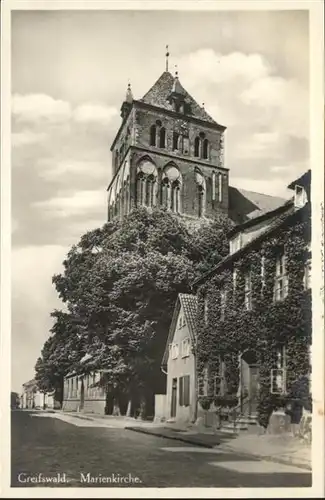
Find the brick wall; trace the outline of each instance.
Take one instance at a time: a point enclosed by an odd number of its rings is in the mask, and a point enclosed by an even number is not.
[[[113,164],[115,151],[120,149],[122,144],[124,144],[123,156],[119,158],[120,164],[109,190],[113,191],[126,162],[130,163],[130,174],[128,200],[129,211],[136,205],[136,173],[138,162],[145,157],[151,159],[156,165],[158,172],[158,187],[157,206],[161,203],[160,186],[163,170],[172,161],[178,168],[182,175],[181,200],[182,213],[190,216],[197,217],[199,212],[198,187],[195,178],[195,170],[199,169],[205,180],[205,195],[206,199],[204,216],[209,217],[218,212],[228,213],[228,173],[223,164],[223,133],[208,126],[197,124],[187,117],[183,119],[167,115],[163,110],[150,110],[134,107],[130,113],[114,145],[113,152]],[[157,119],[166,130],[166,148],[160,148],[159,143],[155,146],[150,146],[150,127],[156,124]],[[209,159],[194,157],[195,139],[200,133],[204,133],[206,138],[209,142]],[[188,154],[178,150],[173,150],[173,132],[189,136],[189,147]],[[222,175],[222,201],[218,200],[218,191],[213,200],[213,179],[220,174]],[[109,208],[107,217],[111,219],[116,216],[122,217],[121,209],[113,210]],[[128,128],[130,134],[125,134]],[[112,205],[112,201],[108,203]]]

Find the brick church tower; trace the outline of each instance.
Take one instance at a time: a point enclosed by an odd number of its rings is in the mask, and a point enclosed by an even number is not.
[[[141,100],[135,100],[129,84],[121,110],[122,123],[111,146],[113,166],[113,177],[108,188],[108,220],[128,214],[134,207],[141,206],[153,207],[160,206],[189,218],[209,217],[218,212],[228,213],[228,171],[224,166],[224,134],[226,127],[219,124],[191,97],[181,84],[177,72],[174,77],[168,70],[168,58],[165,71]]]

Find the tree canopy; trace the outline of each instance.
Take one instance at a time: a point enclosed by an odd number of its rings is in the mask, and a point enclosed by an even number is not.
[[[162,209],[148,210],[144,208],[134,210],[121,221],[116,220],[83,235],[78,243],[72,247],[63,263],[64,272],[53,277],[53,283],[67,310],[52,312],[54,324],[36,365],[36,376],[39,386],[45,389],[53,389],[62,383],[63,376],[70,371],[83,372],[87,370],[105,370],[105,383],[112,387],[127,391],[148,386],[148,381],[152,381],[152,391],[159,390],[154,381],[159,379],[161,360],[177,295],[181,293],[190,293],[193,280],[211,269],[228,253],[226,234],[231,226],[230,219],[221,215],[213,221],[207,221],[192,230],[186,219],[172,214]],[[79,363],[86,353],[92,355],[86,364]]]

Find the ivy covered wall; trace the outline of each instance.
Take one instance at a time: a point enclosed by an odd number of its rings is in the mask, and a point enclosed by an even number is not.
[[[237,395],[239,383],[239,355],[248,348],[256,351],[259,370],[259,396],[257,412],[260,425],[266,427],[271,413],[280,403],[280,397],[271,393],[271,369],[276,368],[278,350],[285,345],[286,353],[286,393],[290,394],[294,383],[299,377],[308,376],[311,369],[309,362],[309,348],[311,344],[311,291],[305,287],[304,280],[306,260],[311,257],[307,250],[311,239],[310,228],[310,206],[306,205],[303,209],[289,215],[284,215],[279,222],[280,227],[253,246],[246,252],[241,252],[240,257],[231,259],[227,266],[216,268],[216,273],[199,286],[197,293],[198,297],[198,315],[197,372],[199,378],[203,377],[204,369],[209,366],[208,396],[213,400],[215,375],[220,373],[220,360],[224,361],[224,389],[227,394]],[[274,301],[274,288],[277,258],[284,251],[285,257],[285,269],[288,281],[288,292],[285,299]],[[251,311],[245,308],[245,276],[249,270],[251,278]],[[226,301],[222,302],[220,291],[226,292]],[[264,271],[262,280],[262,257]]]

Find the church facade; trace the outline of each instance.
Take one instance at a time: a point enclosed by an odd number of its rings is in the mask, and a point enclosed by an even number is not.
[[[218,212],[228,213],[228,171],[224,166],[224,134],[226,127],[219,124],[191,97],[181,84],[177,75],[174,76],[166,70],[141,100],[135,100],[129,87],[121,109],[122,123],[112,144],[113,178],[108,188],[108,220],[117,217],[121,218],[137,206],[158,207],[165,207],[175,213],[191,217],[209,217]]]
[[[142,99],[135,100],[129,84],[121,110],[122,121],[111,147],[113,176],[108,188],[108,221],[116,218],[123,219],[133,208],[141,206],[152,207],[164,207],[174,213],[196,221],[203,217],[211,218],[220,213],[226,214],[236,223],[242,223],[249,219],[257,217],[281,205],[285,201],[279,198],[236,188],[229,185],[229,172],[224,163],[224,146],[226,127],[216,122],[206,111],[204,107],[199,105],[180,83],[178,73],[174,76],[166,69]]]

